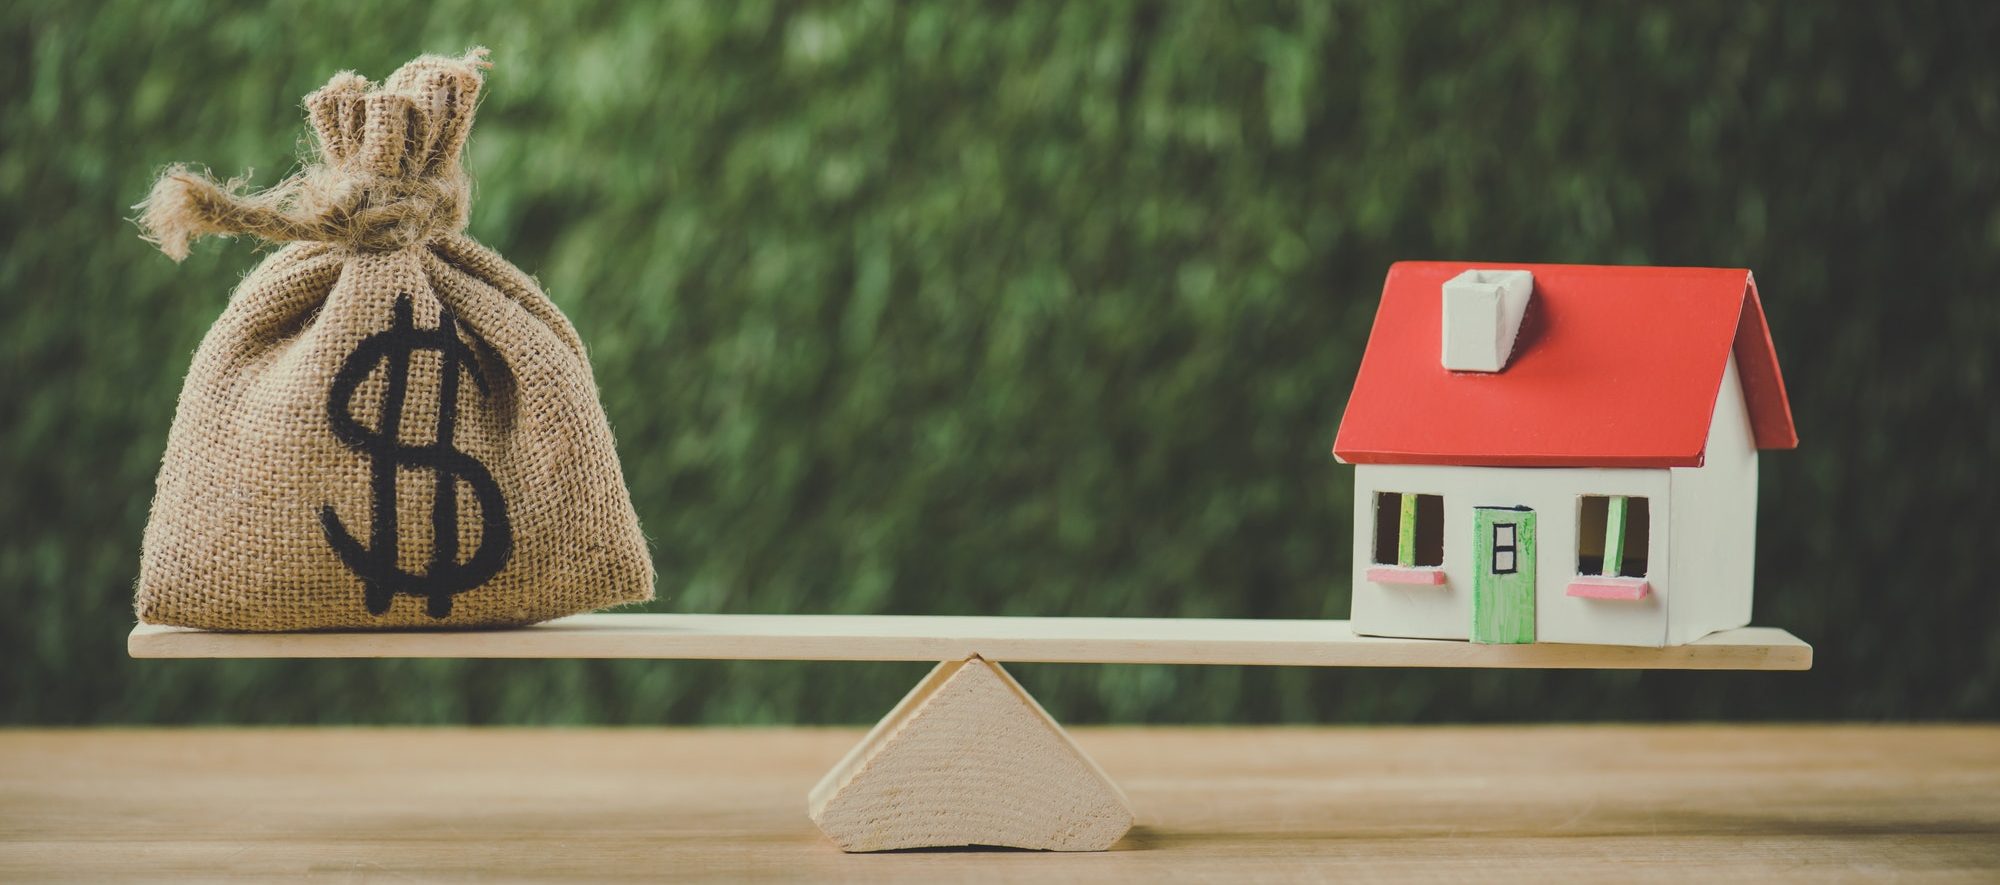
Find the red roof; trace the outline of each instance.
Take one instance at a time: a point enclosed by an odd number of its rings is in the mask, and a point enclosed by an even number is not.
[[[1757,446],[1764,449],[1793,449],[1798,441],[1780,371],[1752,275],[1744,269],[1539,265],[1450,262],[1402,262],[1391,266],[1374,324],[1333,449],[1338,458],[1351,463],[1489,466],[1673,467],[1700,466],[1728,356],[1735,353]],[[1441,284],[1470,268],[1531,270],[1533,293],[1511,360],[1499,373],[1453,372],[1441,366]]]

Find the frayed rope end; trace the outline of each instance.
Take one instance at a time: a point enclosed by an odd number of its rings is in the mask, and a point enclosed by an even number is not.
[[[236,227],[223,224],[230,206],[240,199],[239,192],[247,182],[242,178],[219,182],[209,175],[176,163],[163,170],[145,200],[133,207],[141,212],[133,221],[140,227],[142,239],[155,245],[168,257],[178,263],[188,256],[191,242],[204,236],[226,236],[239,231]]]

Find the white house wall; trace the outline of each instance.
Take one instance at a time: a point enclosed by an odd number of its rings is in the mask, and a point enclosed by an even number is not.
[[[1745,626],[1750,620],[1753,589],[1758,474],[1757,452],[1734,356],[1727,362],[1708,436],[1704,467],[1672,469],[1672,526],[1676,543],[1671,549],[1672,567],[1682,591],[1676,598],[1668,642],[1684,644],[1716,630]]]
[[[1356,477],[1352,622],[1356,632],[1372,635],[1457,639],[1470,639],[1473,566],[1472,509],[1479,506],[1526,506],[1536,513],[1536,641],[1658,646],[1668,643],[1668,608],[1675,603],[1676,563],[1670,555],[1672,536],[1684,525],[1671,494],[1670,471],[1663,469],[1510,468],[1357,464]],[[1648,497],[1651,526],[1649,572],[1652,595],[1639,601],[1586,599],[1566,596],[1567,584],[1576,576],[1577,528],[1583,495],[1624,495]],[[1368,582],[1365,573],[1373,562],[1374,498],[1378,491],[1442,495],[1445,583],[1434,587]]]

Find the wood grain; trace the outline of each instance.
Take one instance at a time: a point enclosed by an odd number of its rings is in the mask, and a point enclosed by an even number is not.
[[[1080,743],[1127,792],[1140,822],[1112,851],[1087,855],[997,851],[844,855],[807,820],[803,792],[860,737],[860,730],[181,730],[0,732],[0,881],[318,877],[341,879],[628,879],[698,881],[1137,881],[1141,882],[1396,881],[1993,881],[2000,876],[2000,727],[1605,727],[1161,729],[1070,729]]]
[[[1062,851],[1103,851],[1129,831],[1134,819],[1126,797],[1046,712],[1002,667],[978,658],[938,664],[808,795],[808,815],[842,850],[860,852],[913,848],[983,846]]]
[[[598,614],[576,616],[516,630],[251,634],[210,632],[142,625],[131,632],[127,650],[136,658],[589,658],[940,661],[980,657],[1005,662],[1132,663],[1388,667],[1809,670],[1813,649],[1780,628],[1747,628],[1718,632],[1689,645],[1663,648],[1551,644],[1496,646],[1453,641],[1358,636],[1340,620],[1281,620],[801,615]]]

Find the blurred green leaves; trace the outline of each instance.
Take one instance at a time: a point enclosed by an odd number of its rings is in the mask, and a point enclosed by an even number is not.
[[[274,3],[251,11],[192,2],[26,3],[0,11],[0,434],[0,718],[6,721],[517,722],[865,721],[889,708],[921,666],[576,662],[131,662],[121,655],[140,530],[187,356],[257,252],[247,243],[207,244],[176,268],[123,222],[160,165],[189,160],[270,183],[294,166],[304,130],[298,99],[344,67],[379,78],[413,55],[490,45],[496,64],[470,147],[474,234],[538,277],[583,333],[662,574],[660,610],[1292,617],[1345,617],[1350,478],[1327,454],[1388,262],[1421,257],[1749,266],[1758,273],[1806,448],[1764,458],[1758,616],[1819,644],[1811,675],[1333,672],[1038,666],[1019,670],[1057,715],[1078,720],[1480,720],[1501,717],[1992,717],[2000,691],[2000,607],[1982,554],[1999,522],[2000,409],[1993,408],[2000,310],[1986,293],[2000,273],[2000,12],[1985,4],[1151,4]]]

